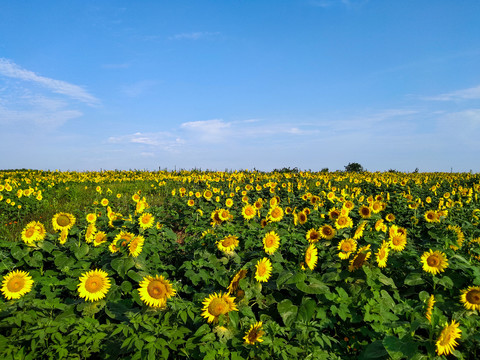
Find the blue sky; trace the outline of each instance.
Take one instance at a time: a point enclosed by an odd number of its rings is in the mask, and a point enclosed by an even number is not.
[[[158,1],[22,1],[4,0],[0,7],[0,169],[19,168],[62,170],[139,169],[250,169],[269,170],[285,167],[316,170],[342,170],[349,162],[358,162],[371,172],[395,169],[402,171],[480,171],[480,2],[476,0],[397,0]]]

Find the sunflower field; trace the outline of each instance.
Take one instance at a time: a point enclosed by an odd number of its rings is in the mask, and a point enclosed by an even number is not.
[[[476,359],[480,357],[480,173],[407,173],[291,172],[133,171],[61,172],[20,170],[0,172],[0,359],[267,359],[426,359],[443,358]]]

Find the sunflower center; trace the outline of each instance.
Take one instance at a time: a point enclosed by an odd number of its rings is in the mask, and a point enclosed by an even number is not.
[[[228,247],[232,246],[234,242],[233,238],[229,237],[227,238],[225,238],[222,242],[222,246],[224,247]]]
[[[144,216],[142,219],[142,223],[144,224],[148,224],[150,220],[150,217],[148,216]]]
[[[258,276],[262,276],[266,273],[267,269],[266,265],[263,262],[259,264],[257,268],[257,272]]]
[[[271,235],[266,238],[265,243],[267,247],[270,247],[274,246],[275,242],[275,238]]]
[[[380,260],[381,258],[381,260],[385,258],[386,257],[386,253],[385,249],[381,248],[379,251],[378,256]]]
[[[11,292],[17,292],[21,290],[22,290],[25,285],[25,279],[21,277],[13,277],[7,284],[7,289]]]
[[[228,304],[221,298],[214,298],[210,303],[208,307],[208,312],[212,315],[216,317],[222,314],[224,314],[228,312]]]
[[[476,305],[480,304],[480,291],[478,290],[471,290],[466,294],[466,298],[468,302],[468,303],[472,304],[476,304]]]
[[[440,263],[440,259],[435,255],[432,255],[427,258],[427,264],[431,267],[438,267]]]
[[[245,214],[248,216],[252,216],[254,213],[254,209],[250,207],[247,207],[245,210]]]
[[[398,236],[396,236],[392,239],[392,243],[396,246],[400,245],[402,242],[402,238]]]
[[[61,214],[63,215],[58,216],[57,220],[57,224],[60,226],[68,226],[70,223],[70,218],[68,216]]]
[[[273,218],[277,218],[280,217],[281,213],[281,210],[279,208],[275,208],[272,212],[272,216]]]
[[[346,243],[342,244],[342,251],[346,252],[350,252],[352,249],[352,247],[350,243]]]
[[[103,280],[100,276],[96,275],[92,275],[87,279],[85,283],[85,287],[86,291],[91,292],[89,293],[94,293],[102,289],[103,285]]]
[[[332,233],[332,229],[328,227],[326,227],[322,229],[322,233],[326,236],[330,236]]]
[[[449,344],[451,340],[452,335],[450,330],[448,328],[444,335],[440,341],[440,344],[443,346],[445,346]]]
[[[25,235],[28,239],[29,238],[33,236],[35,232],[35,228],[31,227],[27,229],[25,233]]]
[[[153,298],[157,299],[164,298],[167,292],[165,285],[161,282],[157,280],[153,280],[148,284],[147,289],[148,294]]]
[[[316,232],[312,232],[310,235],[310,239],[313,240],[317,240],[319,238],[319,234]]]

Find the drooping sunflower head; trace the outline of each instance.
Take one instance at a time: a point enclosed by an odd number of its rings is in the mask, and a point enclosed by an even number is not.
[[[146,239],[142,236],[140,235],[136,235],[128,244],[129,254],[133,257],[138,257],[138,256],[142,251],[145,240]]]
[[[79,296],[87,301],[97,301],[104,298],[111,286],[110,280],[106,271],[99,269],[101,270],[92,270],[85,273],[79,278],[80,282],[78,285]]]
[[[256,322],[256,323],[251,325],[249,329],[245,334],[244,339],[246,344],[253,345],[258,342],[263,342],[262,335],[264,335],[264,330],[263,332],[262,327],[263,323],[261,321],[260,322]]]
[[[387,262],[389,253],[390,250],[389,245],[387,242],[383,241],[383,242],[377,253],[374,255],[376,255],[376,259],[378,266],[378,267],[382,268],[386,267]]]
[[[138,289],[141,300],[148,306],[156,308],[161,308],[165,306],[168,299],[172,297],[176,294],[176,290],[173,288],[171,283],[161,275],[156,275],[155,277],[149,276],[144,277],[140,284],[140,288]]]
[[[448,261],[444,253],[439,251],[434,251],[430,250],[424,253],[421,258],[421,261],[423,265],[423,270],[434,275],[444,271],[448,266]]]
[[[228,287],[228,294],[232,294],[238,289],[240,281],[241,280],[246,277],[247,271],[248,270],[243,269],[239,271],[238,271],[233,278],[230,283]]]
[[[238,311],[237,306],[235,303],[235,298],[221,292],[215,293],[204,299],[203,304],[202,313],[202,317],[206,318],[208,323],[214,323],[218,322],[220,316],[228,314],[228,312],[233,311]]]
[[[1,291],[7,300],[14,299],[19,299],[24,295],[32,290],[33,286],[33,281],[31,276],[25,271],[15,270],[8,273],[4,278],[2,282],[2,286]]]
[[[444,354],[446,355],[451,354],[454,349],[458,344],[456,340],[461,337],[461,329],[458,328],[460,324],[453,320],[452,320],[451,324],[447,324],[442,331],[439,336],[436,343],[436,351],[439,356]]]
[[[348,270],[351,272],[361,268],[366,261],[370,258],[371,254],[370,248],[370,244],[361,248],[360,248],[355,256],[350,262]]]
[[[435,301],[434,295],[432,294],[429,298],[427,302],[427,306],[425,314],[425,316],[430,323],[431,323],[431,317],[433,309],[433,308]]]
[[[471,310],[480,310],[480,286],[471,286],[467,289],[462,290],[462,294],[460,299],[466,309]]]
[[[75,223],[76,219],[73,214],[60,212],[54,215],[52,220],[52,224],[55,231],[70,230],[73,226]]]
[[[266,233],[263,239],[263,243],[265,252],[270,255],[274,253],[279,247],[280,239],[279,235],[274,231],[273,231]]]
[[[305,253],[305,263],[308,267],[310,270],[314,270],[318,260],[318,251],[314,244],[310,244]]]
[[[89,223],[86,230],[85,231],[85,239],[87,243],[91,243],[93,241],[95,234],[97,230],[95,223]]]
[[[238,246],[239,242],[238,237],[233,235],[229,235],[224,238],[223,239],[218,241],[217,244],[218,249],[224,252],[232,252]]]
[[[267,282],[269,279],[271,275],[272,271],[272,265],[271,261],[267,258],[263,258],[257,262],[256,266],[255,279],[260,282]]]
[[[357,240],[361,238],[362,237],[367,224],[367,222],[366,221],[362,221],[355,231],[353,238],[353,239]]]

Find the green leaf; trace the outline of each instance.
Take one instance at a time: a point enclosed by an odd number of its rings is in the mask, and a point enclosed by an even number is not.
[[[277,305],[277,309],[284,323],[287,327],[290,327],[296,319],[298,310],[298,307],[295,305],[293,305],[290,299],[285,299],[278,303]]]
[[[424,284],[424,280],[422,278],[422,273],[417,272],[413,272],[406,276],[406,277],[403,284],[411,286]]]
[[[371,359],[384,359],[388,358],[388,353],[383,344],[382,341],[378,340],[368,345],[365,350],[358,359],[364,360]]]
[[[138,283],[140,283],[143,279],[143,277],[133,270],[129,270],[127,273],[128,276],[133,280]]]
[[[78,247],[79,246],[75,246],[74,250],[74,254],[77,259],[82,259],[89,251],[89,245],[85,243],[83,243]]]
[[[382,342],[392,359],[397,360],[395,359],[412,358],[417,352],[418,346],[411,338],[407,337],[400,339],[396,337],[392,336],[386,336]]]
[[[296,287],[301,291],[308,294],[319,294],[326,293],[330,291],[329,287],[320,281],[315,279],[316,278],[312,278],[311,280],[310,278],[310,284],[306,284],[305,282],[298,282],[296,283]]]
[[[310,298],[304,298],[300,307],[298,311],[298,317],[302,320],[306,322],[310,321],[312,318],[315,312],[316,306],[317,306],[316,301]]]

